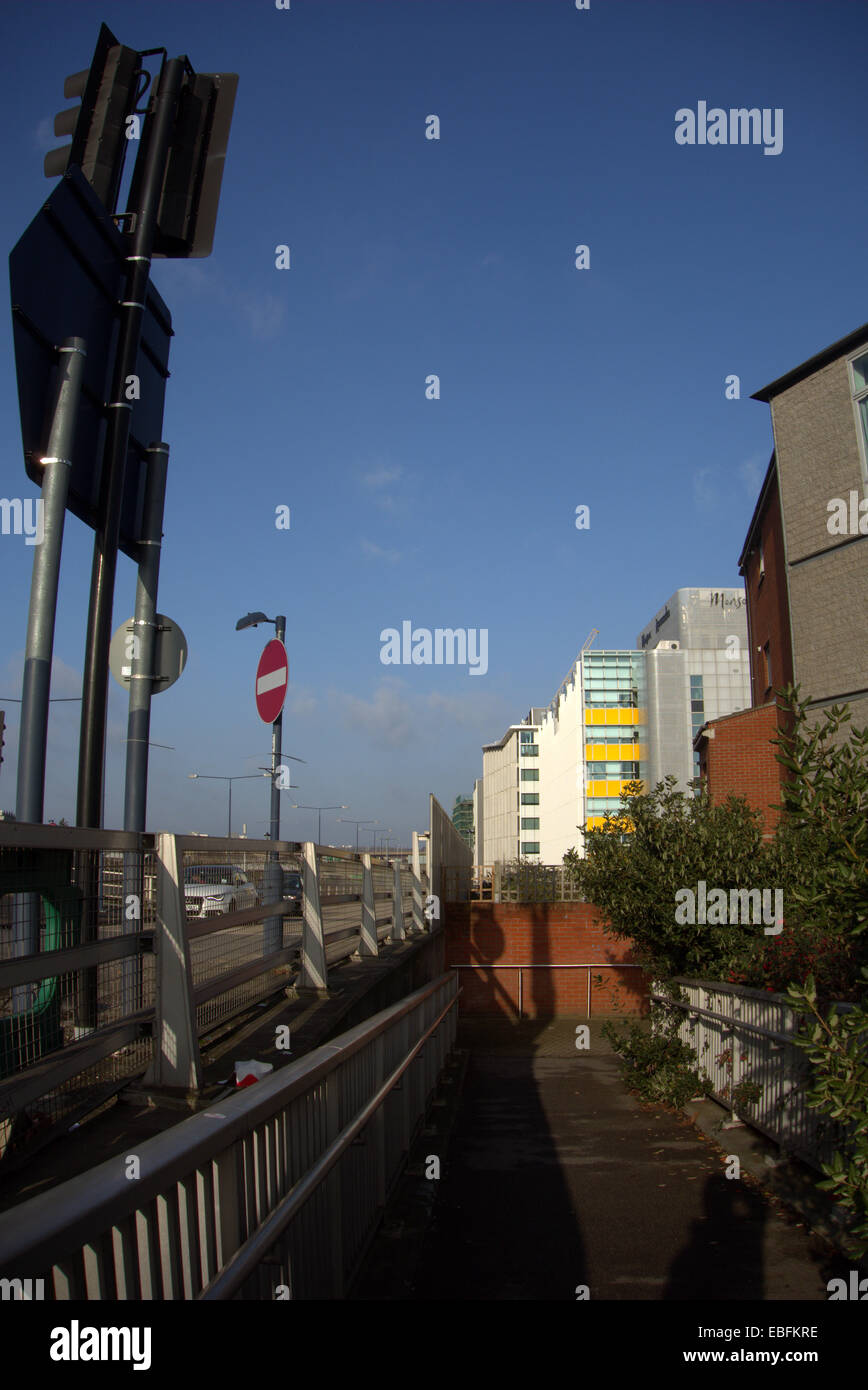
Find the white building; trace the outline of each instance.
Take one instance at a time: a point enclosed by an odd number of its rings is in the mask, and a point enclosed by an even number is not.
[[[694,734],[704,721],[750,706],[746,615],[743,589],[679,589],[639,638],[636,650],[582,651],[546,708],[533,707],[523,723],[512,725],[498,742],[483,747],[483,776],[474,793],[477,831],[477,863],[491,864],[525,858],[548,864],[560,864],[568,848],[584,849],[582,826],[601,827],[606,813],[618,811],[627,782],[640,779],[649,788],[670,774],[677,778],[677,789],[688,793],[698,772],[692,747]]]

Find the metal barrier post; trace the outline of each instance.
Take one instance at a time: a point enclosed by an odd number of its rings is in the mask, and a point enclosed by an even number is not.
[[[312,842],[305,842],[303,848],[304,880],[304,920],[302,938],[301,966],[298,981],[298,988],[304,989],[327,990],[327,967],[319,886],[319,876],[316,845]]]
[[[156,968],[155,1034],[152,1060],[144,1079],[144,1085],[198,1091],[203,1083],[193,995],[191,962],[186,929],[186,906],[179,868],[176,836],[160,832],[156,835],[157,913],[155,928]]]
[[[412,888],[413,910],[413,929],[420,932],[426,930],[428,924],[424,915],[424,902],[422,894],[419,836],[418,832],[412,831]]]
[[[363,871],[363,887],[361,909],[361,928],[358,954],[363,957],[376,957],[380,954],[376,926],[376,917],[372,865],[370,852],[362,855]]]
[[[401,877],[400,860],[396,858],[393,863],[392,916],[390,935],[390,941],[404,941],[406,937],[403,906],[403,887]]]

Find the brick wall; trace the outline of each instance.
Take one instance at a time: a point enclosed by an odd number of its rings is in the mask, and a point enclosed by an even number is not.
[[[475,968],[460,970],[462,1014],[502,1014],[513,1019],[518,1018],[519,970],[507,966],[533,965],[547,968],[522,970],[522,1016],[531,1018],[587,1014],[588,969],[564,969],[565,965],[592,963],[591,1016],[614,1014],[638,1015],[647,1012],[648,985],[643,971],[635,968],[617,970],[614,963],[633,963],[631,943],[606,936],[597,907],[583,903],[506,904],[475,902],[446,904],[444,914],[446,968],[469,964]]]
[[[765,836],[770,837],[780,818],[780,812],[773,807],[781,801],[781,780],[785,771],[776,760],[775,753],[781,750],[769,741],[777,735],[779,712],[775,702],[710,721],[709,728],[714,731],[714,736],[703,740],[700,761],[700,774],[707,777],[709,794],[714,805],[722,803],[728,795],[743,795],[751,807],[760,811],[763,817]]]
[[[864,621],[868,600],[868,536],[832,536],[828,530],[828,503],[836,497],[848,502],[851,488],[863,497],[865,489],[847,360],[868,347],[866,341],[780,392],[771,401],[781,505],[786,541],[789,598],[791,610],[794,680],[802,686],[802,696],[820,702],[859,696],[863,704],[853,717],[854,726],[865,724],[868,711],[868,624]]]
[[[759,519],[757,540],[762,546],[763,573],[761,578],[759,543],[746,559],[744,573],[748,612],[752,706],[761,706],[773,698],[772,692],[794,682],[786,566],[776,472],[763,511]],[[762,648],[769,643],[769,662],[771,669],[771,682],[767,681]]]

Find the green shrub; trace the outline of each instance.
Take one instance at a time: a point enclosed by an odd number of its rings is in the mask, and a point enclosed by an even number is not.
[[[626,1084],[645,1101],[667,1104],[681,1109],[695,1094],[703,1091],[706,1083],[700,1075],[696,1056],[691,1048],[677,1037],[678,1019],[671,1016],[670,1011],[654,1006],[650,1031],[635,1023],[619,1027],[607,1020],[602,1031],[620,1057],[621,1074]]]

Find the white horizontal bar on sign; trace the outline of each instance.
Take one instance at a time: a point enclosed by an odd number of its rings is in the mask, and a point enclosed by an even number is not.
[[[257,681],[257,694],[263,694],[286,683],[287,671],[286,665],[273,671],[263,674]]]

